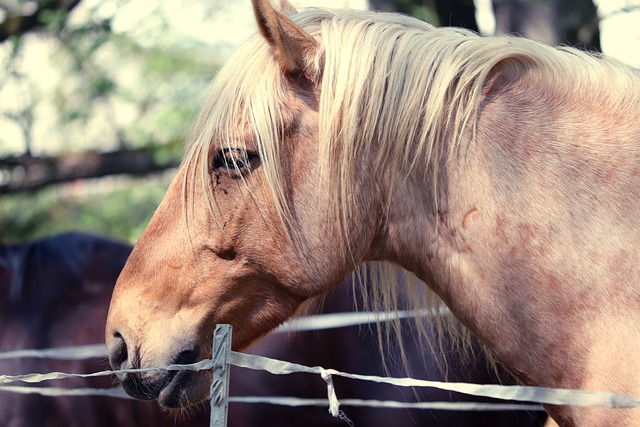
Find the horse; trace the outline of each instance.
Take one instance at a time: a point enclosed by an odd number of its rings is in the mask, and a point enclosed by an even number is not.
[[[41,239],[18,244],[0,245],[0,352],[25,349],[75,346],[98,343],[102,338],[110,299],[116,280],[132,249],[131,245],[89,233],[68,232]],[[191,417],[166,413],[155,405],[133,400],[93,396],[71,397],[67,396],[55,397],[17,394],[9,391],[0,391],[0,425],[8,427],[29,427],[120,426],[125,427],[156,426],[165,427],[208,426],[208,413],[194,410]],[[104,358],[69,361],[23,358],[0,360],[0,373],[13,375],[37,372],[53,372],[57,371],[87,373],[104,371],[106,363]],[[108,388],[113,386],[113,379],[108,377],[81,379],[75,378],[48,382],[48,386],[71,388]]]
[[[444,302],[459,322],[523,385],[601,391],[640,396],[637,355],[640,349],[640,276],[637,220],[640,215],[640,77],[638,71],[609,59],[570,48],[546,46],[526,39],[506,36],[483,37],[462,29],[436,28],[407,16],[362,11],[310,9],[298,13],[283,0],[279,11],[266,0],[252,0],[258,31],[235,52],[217,74],[188,142],[184,159],[173,181],[133,251],[114,288],[105,334],[112,369],[194,362],[210,356],[212,326],[224,322],[234,327],[233,350],[240,351],[294,314],[303,303],[327,293],[364,264],[375,281],[365,292],[372,305],[389,310],[398,309],[399,287],[404,286],[416,308]],[[207,398],[211,374],[184,372],[119,375],[125,391],[138,399],[156,399],[162,407],[175,408]],[[640,410],[544,405],[561,426],[640,425]]]
[[[69,232],[26,243],[0,246],[0,302],[0,351],[32,348],[63,347],[96,343],[101,339],[112,288],[132,249],[129,244],[87,233]],[[27,396],[0,391],[0,425],[15,427],[48,426],[129,426],[192,427],[209,425],[208,412],[204,408],[176,417],[161,412],[156,404],[105,397],[63,397]],[[372,338],[356,326],[327,331],[272,334],[251,348],[253,353],[309,364],[323,364],[345,370],[353,369],[356,363],[360,370],[373,375],[383,375],[382,361],[375,357],[376,347]],[[541,426],[543,416],[538,413],[495,411],[485,412],[374,410],[346,407],[345,412],[357,425],[464,425],[511,426],[517,423],[523,427]],[[284,410],[270,405],[255,405],[248,410],[244,404],[230,404],[228,427],[277,425],[283,427],[300,425],[325,426],[343,422],[331,417],[324,408],[303,407]],[[308,379],[274,378],[270,375],[235,369],[231,376],[231,388],[233,396],[278,395],[315,397],[323,395],[322,385]],[[37,359],[20,359],[16,361],[0,361],[0,373],[63,372],[96,372],[104,369],[103,361],[94,359],[75,361],[56,361]],[[467,364],[457,358],[448,368],[448,374],[468,380],[498,382],[510,381],[509,377],[491,370],[482,356]],[[399,391],[392,387],[376,386],[354,382],[336,381],[336,387],[354,397],[362,397],[398,399]],[[341,312],[354,310],[354,295],[346,283],[322,305],[322,312]],[[59,387],[111,387],[110,378],[95,379],[68,379],[59,381]],[[413,347],[407,350],[414,369],[420,369],[422,360],[417,349]],[[430,400],[453,400],[459,397],[435,391],[424,395]],[[431,378],[442,379],[436,360],[429,359]],[[349,348],[349,355],[329,351],[331,342]]]

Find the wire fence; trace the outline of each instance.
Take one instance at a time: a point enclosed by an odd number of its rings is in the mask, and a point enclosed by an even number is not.
[[[640,399],[612,393],[525,386],[488,385],[452,382],[431,381],[409,378],[385,377],[347,373],[318,366],[312,367],[255,355],[231,351],[231,326],[218,324],[214,333],[213,358],[186,365],[169,365],[161,367],[98,372],[85,374],[56,372],[15,375],[0,375],[0,391],[51,396],[108,396],[118,398],[130,398],[120,387],[104,389],[88,388],[33,387],[13,384],[18,382],[37,383],[66,378],[85,378],[128,373],[138,373],[154,371],[213,370],[213,379],[210,392],[211,408],[211,427],[225,427],[227,423],[227,409],[229,403],[262,403],[291,406],[325,406],[333,416],[341,418],[351,426],[350,421],[340,409],[340,405],[379,408],[439,409],[473,411],[519,410],[530,411],[542,410],[541,404],[618,408],[640,407]],[[283,375],[299,372],[319,375],[327,384],[327,397],[323,399],[310,399],[294,397],[258,396],[229,396],[228,390],[230,365],[253,370],[263,370],[275,375]],[[384,400],[338,399],[333,384],[333,377],[388,384],[400,387],[431,388],[522,403],[424,402],[409,402]],[[287,331],[321,329],[375,322],[383,318],[387,320],[394,317],[409,317],[426,313],[400,312],[395,314],[377,313],[343,313],[311,316],[294,320],[280,329]],[[22,350],[0,353],[0,360],[29,357],[77,360],[92,357],[106,357],[104,344],[39,350]]]

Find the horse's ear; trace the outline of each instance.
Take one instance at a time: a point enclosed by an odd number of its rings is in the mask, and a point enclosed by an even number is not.
[[[287,0],[279,0],[279,8],[281,12],[287,15],[297,14],[298,12],[296,8]]]
[[[296,24],[292,20],[282,13],[275,10],[271,5],[269,0],[252,0],[254,11],[260,32],[271,46],[278,61],[283,71],[291,73],[295,72],[304,71],[317,49],[317,43],[315,39]],[[284,7],[286,11],[293,7],[285,0],[281,4],[286,3]]]

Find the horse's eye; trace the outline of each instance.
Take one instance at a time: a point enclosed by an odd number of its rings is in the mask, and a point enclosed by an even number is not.
[[[214,171],[223,171],[234,177],[239,177],[250,172],[257,162],[259,157],[255,154],[249,153],[245,149],[235,148],[224,148],[216,152],[212,162],[212,167]]]

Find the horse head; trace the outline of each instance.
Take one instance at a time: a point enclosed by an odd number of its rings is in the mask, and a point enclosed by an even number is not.
[[[214,324],[225,323],[234,326],[233,349],[242,349],[294,314],[301,303],[337,287],[359,262],[374,252],[379,216],[373,213],[383,209],[380,200],[365,196],[356,184],[347,196],[359,209],[337,210],[325,168],[332,167],[318,162],[319,105],[323,50],[316,30],[312,35],[264,0],[252,2],[261,34],[248,41],[229,60],[214,81],[210,98],[198,119],[184,161],[150,223],[136,245],[114,289],[105,335],[113,369],[148,367],[177,363],[190,363],[210,356]],[[182,371],[178,373],[159,372],[121,375],[122,386],[130,394],[141,399],[157,399],[165,407],[180,407],[207,397],[211,374]],[[365,161],[352,174],[361,187],[382,179]],[[349,222],[348,241],[342,238],[344,219]]]

